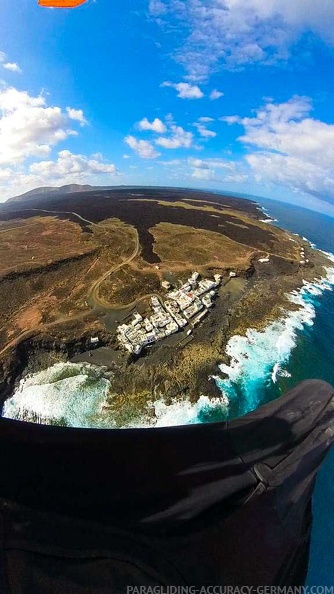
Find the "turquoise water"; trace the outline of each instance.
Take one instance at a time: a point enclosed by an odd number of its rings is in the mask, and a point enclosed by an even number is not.
[[[328,381],[334,385],[334,292],[326,292],[317,302],[317,314],[314,321],[314,325],[301,334],[296,347],[292,352],[289,364],[292,378],[285,378],[283,387],[287,389],[304,379],[311,378],[318,378]],[[332,448],[318,476],[314,497],[313,511],[314,515],[314,521],[311,546],[311,555],[307,585],[334,585],[334,522],[333,513],[334,491],[334,448]],[[334,253],[334,219],[314,212],[288,205],[268,200],[260,201],[278,221],[278,225],[306,237],[316,244],[318,248]]]

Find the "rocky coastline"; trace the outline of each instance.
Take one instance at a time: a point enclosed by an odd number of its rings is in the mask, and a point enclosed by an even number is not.
[[[121,417],[124,405],[130,414],[144,409],[153,397],[162,397],[167,404],[176,398],[186,398],[194,403],[202,394],[212,398],[222,396],[211,376],[215,374],[220,363],[229,363],[225,351],[228,340],[235,334],[244,334],[249,327],[261,329],[288,310],[296,307],[286,299],[286,294],[301,287],[304,281],[325,276],[325,266],[330,264],[325,255],[309,246],[303,239],[299,241],[312,257],[308,266],[298,267],[294,264],[273,258],[270,264],[259,266],[252,261],[247,269],[238,271],[238,277],[223,284],[213,311],[193,332],[192,341],[174,348],[163,342],[148,350],[144,356],[136,359],[120,353],[113,334],[107,331],[101,317],[89,328],[83,323],[53,329],[49,334],[36,334],[21,341],[3,357],[0,363],[0,384],[1,404],[14,392],[21,378],[51,366],[56,362],[81,361],[104,366],[113,372],[110,394],[105,407]],[[99,348],[92,350],[91,340],[92,332],[99,338]]]

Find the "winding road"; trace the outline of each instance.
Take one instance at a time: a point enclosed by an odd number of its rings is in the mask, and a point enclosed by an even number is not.
[[[103,226],[91,221],[87,219],[86,219],[77,213],[70,211],[57,211],[42,209],[31,208],[29,209],[19,209],[11,211],[7,211],[6,210],[6,214],[9,212],[9,213],[22,212],[29,212],[33,211],[38,212],[42,212],[54,214],[70,214],[75,216],[81,220],[92,225],[97,226],[100,228],[103,227]]]
[[[107,307],[105,303],[99,299],[98,294],[98,290],[100,286],[110,275],[129,263],[138,255],[140,248],[139,239],[138,234],[136,229],[135,231],[135,246],[133,251],[130,256],[118,264],[114,266],[105,273],[94,283],[89,292],[87,299],[88,303],[92,301],[94,305],[102,305],[103,307]],[[110,306],[110,309],[115,309],[114,307]],[[130,304],[124,307],[128,307]]]
[[[100,286],[110,275],[129,263],[138,255],[140,248],[139,238],[137,230],[135,228],[135,246],[133,251],[130,256],[118,264],[114,266],[101,276],[93,285],[89,291],[87,299],[88,303],[91,301],[93,306],[98,305],[106,307],[106,304],[98,298],[98,290]],[[42,212],[50,214],[70,214],[91,225],[100,228],[110,228],[109,226],[98,224],[83,217],[79,214],[73,211],[58,211],[43,209],[31,208],[29,209],[19,209],[6,212],[32,212],[30,211],[38,212]],[[115,309],[111,305],[109,309]],[[69,318],[69,320],[75,319],[73,317]]]

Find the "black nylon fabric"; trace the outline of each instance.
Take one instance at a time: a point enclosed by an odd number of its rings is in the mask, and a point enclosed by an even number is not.
[[[6,594],[75,594],[127,592],[127,587],[152,586],[303,585],[306,576],[312,518],[311,499],[317,470],[334,438],[334,388],[324,382],[313,380],[304,382],[280,398],[239,419],[230,422],[156,429],[110,430],[81,430],[45,426],[0,419],[0,592]]]

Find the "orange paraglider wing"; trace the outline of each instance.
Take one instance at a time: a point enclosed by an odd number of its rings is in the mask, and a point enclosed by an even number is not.
[[[38,2],[40,6],[48,7],[69,8],[73,8],[78,6],[87,1],[85,0],[39,0],[39,2]]]

